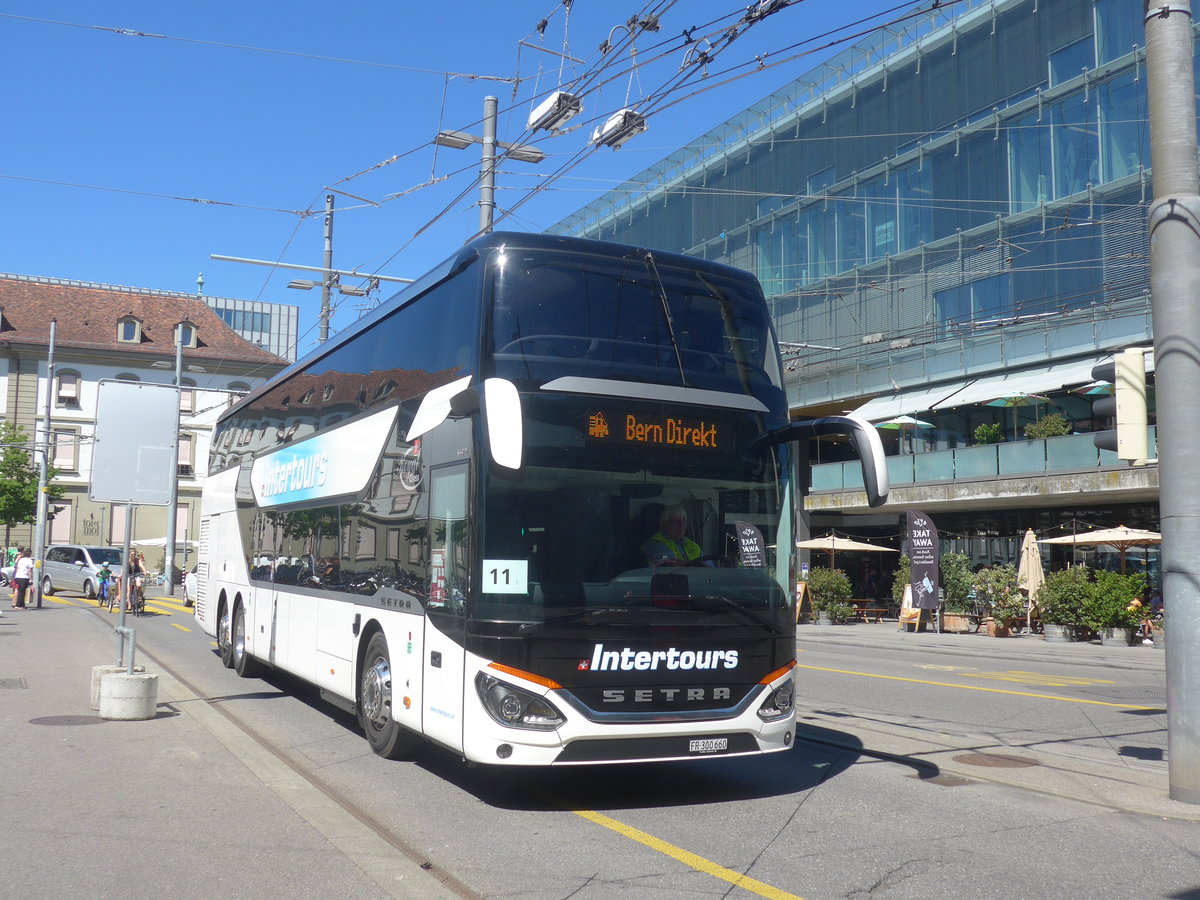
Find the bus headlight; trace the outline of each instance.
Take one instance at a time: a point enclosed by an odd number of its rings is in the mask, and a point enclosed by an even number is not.
[[[543,698],[480,671],[475,680],[477,692],[485,708],[495,721],[509,727],[550,731],[564,724],[565,718],[555,707]]]
[[[794,683],[792,678],[788,678],[785,682],[771,692],[757,711],[758,717],[765,722],[778,720],[787,717],[792,713],[794,705]]]

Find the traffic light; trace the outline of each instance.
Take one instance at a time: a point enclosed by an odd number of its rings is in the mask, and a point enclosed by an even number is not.
[[[1113,361],[1094,366],[1091,373],[1094,380],[1113,383],[1113,395],[1095,400],[1092,405],[1093,417],[1114,419],[1115,429],[1096,433],[1094,437],[1094,445],[1101,449],[1115,451],[1119,459],[1144,463],[1148,456],[1146,384],[1144,350],[1128,349],[1115,354]]]

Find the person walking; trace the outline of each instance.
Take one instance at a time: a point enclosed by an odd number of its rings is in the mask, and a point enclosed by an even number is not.
[[[16,562],[13,581],[14,585],[12,604],[12,609],[25,609],[27,592],[33,576],[33,562],[30,551],[25,548],[20,548]]]

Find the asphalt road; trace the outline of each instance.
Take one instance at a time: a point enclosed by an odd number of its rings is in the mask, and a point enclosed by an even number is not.
[[[271,782],[272,803],[291,804],[319,834],[292,836],[321,846],[329,861],[314,871],[247,826],[260,814],[248,783],[269,783],[245,750],[180,759],[176,777],[207,785],[206,809],[195,808],[195,794],[172,788],[170,769],[156,769],[162,803],[190,804],[176,812],[206,836],[186,863],[187,845],[172,848],[173,866],[145,869],[134,890],[100,889],[80,871],[56,896],[262,895],[263,872],[274,872],[282,895],[321,896],[343,881],[353,896],[414,896],[405,889],[359,877],[373,864],[365,846],[374,838],[425,864],[441,878],[431,896],[501,898],[718,897],[835,898],[1200,897],[1200,822],[1163,815],[1140,815],[1078,791],[1109,778],[1162,778],[1164,741],[1157,660],[1143,655],[1124,669],[1077,660],[1008,660],[911,645],[902,650],[847,642],[833,647],[810,633],[800,643],[800,729],[794,750],[764,758],[532,771],[472,767],[432,746],[410,761],[388,762],[372,755],[350,716],[323,704],[310,689],[282,675],[244,681],[220,665],[211,642],[180,607],[150,603],[160,614],[137,620],[140,662],[169,674],[227,722],[229,746],[258,746],[306,784],[285,789]],[[229,843],[255,850],[214,859],[211,832],[226,828]],[[48,812],[73,808],[47,784],[43,803]],[[87,601],[62,597],[57,610],[87,617]],[[77,762],[100,780],[119,774],[82,757]],[[154,723],[120,723],[130,736]],[[21,833],[11,823],[0,831],[8,842]],[[188,716],[187,701],[172,706]]]

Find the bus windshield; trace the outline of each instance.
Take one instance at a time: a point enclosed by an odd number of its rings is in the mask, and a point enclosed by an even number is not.
[[[702,614],[744,624],[782,625],[791,614],[791,594],[785,590],[791,537],[788,531],[786,459],[779,450],[750,451],[757,416],[726,411],[664,409],[660,404],[529,397],[525,408],[526,464],[518,477],[496,476],[488,479],[483,533],[482,580],[472,616],[483,620],[542,622],[549,626],[586,615],[642,610],[672,614]],[[697,443],[668,444],[665,426],[657,443],[653,429],[670,419],[676,432],[690,427]],[[627,441],[610,431],[631,419],[648,430],[648,440]],[[746,553],[738,532],[745,525],[757,532],[757,553]],[[501,575],[509,564],[524,576],[507,582]],[[671,535],[667,518],[684,518],[682,530]],[[596,428],[600,418],[613,423],[606,436]]]
[[[649,253],[642,259],[516,248],[495,253],[492,263],[494,292],[491,331],[495,374],[519,383],[544,382],[564,376],[617,379],[782,398],[778,358],[765,304],[755,280],[698,268],[684,269],[657,264]]]

